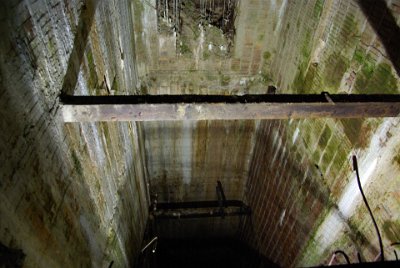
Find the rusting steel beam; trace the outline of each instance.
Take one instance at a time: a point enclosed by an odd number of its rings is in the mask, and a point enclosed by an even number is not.
[[[221,211],[221,206],[220,201],[203,201],[181,202],[158,203],[156,209],[153,206],[149,208],[151,214],[158,219],[177,219],[198,218],[221,217],[230,216],[251,215],[251,208],[245,204],[241,201],[237,200],[225,200],[224,204],[228,211]]]
[[[400,115],[400,95],[329,95],[325,93],[316,95],[254,95],[232,96],[210,95],[158,95],[114,96],[61,96],[61,111],[65,122],[110,121],[161,121],[194,120],[227,120],[250,119],[263,119],[318,118],[324,117],[337,118],[395,117]]]
[[[154,215],[156,219],[183,219],[204,218],[210,218],[219,217],[223,218],[226,216],[244,216],[251,215],[251,211],[247,209],[242,209],[244,210],[239,210],[230,212],[226,212],[222,213],[218,210],[211,210],[208,212],[192,212],[188,213],[174,212],[166,212],[158,213]]]
[[[158,203],[156,209],[159,210],[169,210],[190,209],[211,208],[217,208],[220,206],[218,201],[193,201],[189,202],[176,202],[162,203]],[[224,205],[231,207],[244,207],[246,206],[242,201],[236,200],[226,200]],[[154,211],[154,207],[150,207],[150,211]]]

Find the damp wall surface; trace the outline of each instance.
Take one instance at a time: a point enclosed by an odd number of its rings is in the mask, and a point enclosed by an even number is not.
[[[106,267],[112,262],[115,267],[128,267],[133,265],[139,251],[147,219],[148,207],[141,128],[134,123],[90,123],[64,124],[58,114],[58,96],[62,93],[88,95],[133,94],[136,82],[134,39],[132,28],[132,7],[130,1],[7,1],[0,4],[1,47],[0,98],[1,127],[0,158],[0,241],[5,247],[22,250],[24,256],[24,267]]]
[[[240,197],[253,208],[252,225],[237,225],[241,231],[240,237],[269,258],[284,266],[315,265],[328,262],[332,252],[338,248],[349,249],[352,259],[359,250],[365,260],[374,260],[378,250],[373,228],[360,202],[351,167],[351,155],[356,154],[359,158],[366,189],[373,199],[370,203],[379,214],[378,220],[385,231],[385,244],[390,252],[390,243],[400,238],[394,230],[398,220],[398,183],[397,175],[398,119],[325,119],[285,120],[273,122],[196,122],[174,123],[157,122],[144,124],[146,156],[151,193],[157,194],[160,201],[175,201],[216,199],[215,180],[221,179],[228,195],[233,198]],[[399,7],[398,1],[363,1],[363,7],[356,1],[270,1],[237,1],[233,38],[229,39],[222,30],[206,20],[199,19],[202,9],[188,4],[180,11],[181,25],[174,29],[175,15],[169,21],[165,16],[167,9],[157,10],[157,1],[135,1],[134,29],[143,34],[135,36],[141,94],[248,94],[266,93],[268,86],[276,86],[276,93],[350,93],[354,94],[399,93],[399,79],[387,52],[397,48],[389,40],[396,40],[398,29]],[[181,225],[170,225],[169,234],[180,233]],[[209,228],[192,228],[197,234]]]
[[[399,120],[395,118],[385,118],[377,119],[366,118],[341,120],[325,119],[284,120],[273,122],[261,122],[258,131],[244,200],[255,210],[244,226],[241,237],[271,260],[283,266],[309,266],[329,263],[334,250],[343,249],[350,257],[352,262],[357,262],[357,251],[364,261],[373,261],[379,253],[379,244],[370,217],[361,199],[352,166],[351,155],[358,156],[362,184],[381,231],[387,259],[394,259],[392,243],[400,239],[397,229],[399,216],[399,167],[398,163],[399,141]],[[367,1],[362,5],[355,1],[272,1],[283,8],[282,17],[274,22],[282,28],[277,41],[270,43],[270,76],[281,93],[319,93],[323,91],[331,93],[372,94],[399,94],[399,76],[389,56],[395,47],[387,46],[387,38],[397,40],[399,23],[399,1]],[[373,25],[376,20],[382,21],[379,25]],[[345,261],[339,258],[337,262]]]
[[[304,154],[301,147],[297,146],[296,140],[285,134],[294,122],[274,120],[261,122],[257,133],[257,137],[244,200],[252,209],[252,215],[246,218],[242,228],[241,238],[252,247],[258,249],[259,253],[281,266],[293,266],[297,255],[312,231],[312,227],[326,207],[330,207],[329,190],[321,181],[319,174],[313,169],[307,169],[312,165]]]
[[[177,20],[170,2],[166,8],[165,1],[134,1],[134,30],[142,34],[135,36],[140,94],[222,94],[220,95],[266,93],[268,87],[272,82],[269,67],[272,58],[270,49],[276,42],[281,26],[273,23],[283,16],[284,7],[269,8],[273,4],[268,1],[225,1],[230,4],[223,9],[224,1],[181,1],[180,12]],[[143,123],[146,162],[149,174],[150,192],[161,202],[217,200],[217,193],[215,187],[218,180],[222,183],[227,199],[243,199],[255,142],[255,137],[259,121],[242,121],[157,122]],[[236,235],[239,227],[239,218],[221,220],[217,219],[192,221],[185,226],[176,221],[165,223],[166,236],[185,235],[194,236],[205,233],[209,235]],[[216,24],[214,18],[220,16],[228,22],[224,26]],[[200,3],[206,3],[205,9]]]
[[[244,222],[215,220],[203,223],[195,222],[185,231],[191,236],[219,234],[237,235],[261,254],[283,266],[310,266],[328,262],[334,249],[344,249],[354,261],[358,250],[364,260],[373,260],[378,253],[377,239],[356,187],[351,165],[351,154],[357,154],[366,193],[381,229],[388,258],[393,258],[390,243],[399,241],[399,143],[399,119],[314,120],[186,122],[62,124],[58,116],[58,95],[62,92],[83,95],[132,94],[225,94],[266,93],[269,85],[277,86],[277,93],[399,93],[399,78],[388,56],[391,46],[389,40],[396,40],[399,22],[399,1],[365,1],[364,12],[356,1],[332,0],[319,1],[259,0],[236,2],[235,19],[229,30],[197,21],[202,10],[196,5],[188,6],[182,14],[182,24],[178,33],[174,31],[170,21],[157,11],[155,0],[129,1],[50,1],[13,1],[1,4],[1,71],[0,75],[1,129],[0,240],[6,247],[23,250],[27,267],[48,266],[107,266],[113,261],[115,266],[130,266],[139,249],[147,218],[147,181],[152,194],[157,193],[160,201],[216,200],[215,181],[221,180],[228,199],[241,199],[252,207],[254,214]],[[166,234],[185,236],[183,224],[165,224]]]
[[[250,62],[240,62],[243,52],[249,53],[251,58],[255,52],[255,62],[261,63],[262,57],[260,46],[252,53],[254,44],[238,49],[236,45],[244,42],[244,29],[238,30],[237,25],[250,27],[251,22],[238,24],[240,5],[248,5],[247,1],[228,1],[233,4],[224,8],[236,16],[236,20],[232,20],[232,15],[221,14],[224,1],[216,1],[215,5],[210,7],[213,17],[225,16],[230,23],[226,28],[217,25],[212,21],[201,20],[204,9],[200,5],[201,1],[181,1],[180,21],[179,25],[173,25],[176,18],[171,0],[167,9],[163,1],[135,1],[135,11],[134,30],[143,34],[135,36],[140,94],[242,94],[246,92],[257,92],[261,87],[250,89],[250,79],[257,70],[251,70]],[[146,122],[142,123],[148,173],[151,193],[160,202],[171,202],[217,200],[216,181],[221,181],[227,199],[242,200],[254,143],[255,131],[258,123],[251,120],[247,121],[202,121],[172,122]],[[166,220],[159,224],[159,234],[168,237],[235,236],[238,230],[240,220],[236,217],[222,219]],[[170,12],[171,20],[165,15]],[[240,41],[234,39],[240,34]],[[264,20],[260,14],[260,23]]]

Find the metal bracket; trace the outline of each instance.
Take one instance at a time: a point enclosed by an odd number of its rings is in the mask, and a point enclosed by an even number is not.
[[[222,183],[219,181],[217,181],[217,183],[216,190],[218,199],[219,207],[219,211],[222,216],[220,217],[224,218],[225,214],[224,207],[226,208],[227,207],[226,202],[226,198],[223,190]]]

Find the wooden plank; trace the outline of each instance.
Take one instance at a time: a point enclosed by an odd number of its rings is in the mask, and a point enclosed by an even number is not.
[[[258,119],[320,118],[324,117],[337,118],[393,117],[400,116],[400,95],[331,95],[327,96],[323,95],[255,95],[233,96],[188,95],[148,96],[65,96],[61,98],[62,105],[61,110],[65,122],[117,121],[167,121],[190,120],[225,120]]]

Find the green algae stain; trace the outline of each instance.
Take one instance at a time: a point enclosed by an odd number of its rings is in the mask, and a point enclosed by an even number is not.
[[[133,1],[134,17],[135,19],[134,24],[135,32],[141,33],[143,30],[142,20],[141,20],[144,10],[143,3],[142,5],[141,1]]]
[[[362,247],[369,246],[370,246],[369,240],[368,239],[359,229],[360,224],[359,224],[352,219],[347,221],[347,224],[351,231],[350,235],[349,233],[351,239],[359,245],[364,246]]]
[[[273,82],[273,78],[272,77],[270,63],[271,65],[271,56],[272,56],[271,52],[267,51],[266,50],[263,54],[263,64],[261,68],[260,78],[260,82],[264,85],[268,86],[269,84]]]
[[[119,78],[115,77],[112,84],[111,89],[117,92],[120,90],[119,86],[118,79]]]
[[[140,93],[144,95],[149,94],[148,90],[148,86],[146,84],[142,83],[140,86]]]
[[[264,70],[263,70],[261,74],[261,80],[262,84],[266,85],[266,86],[273,82],[273,80],[270,72],[268,72]]]
[[[372,78],[374,71],[375,65],[368,57],[362,66],[361,71],[362,75],[367,79],[368,79]]]
[[[298,72],[292,84],[292,89],[297,93],[302,94],[311,93],[314,83],[315,78],[317,74],[317,67],[311,64],[307,71],[305,75],[303,69],[303,67],[300,67]]]
[[[340,54],[334,53],[328,57],[327,62],[328,63],[325,70],[325,82],[327,86],[332,88],[336,90],[339,88],[342,78],[347,69],[349,64],[347,59]]]
[[[393,158],[393,162],[400,166],[400,154],[398,154]]]
[[[302,69],[300,68],[293,82],[292,87],[295,92],[299,93],[304,92],[304,74]]]
[[[326,146],[330,138],[332,133],[331,129],[327,126],[326,125],[321,135],[318,143],[321,148]]]
[[[357,63],[361,65],[362,64],[363,64],[365,60],[367,55],[364,52],[364,51],[359,48],[356,48],[355,52],[354,52],[352,60]]]
[[[323,7],[325,0],[317,0],[314,6],[313,13],[313,15],[314,19],[318,20],[320,17],[322,13]]]
[[[83,171],[81,163],[75,151],[76,150],[71,150],[71,154],[74,167],[78,175],[82,176],[83,175]]]
[[[356,144],[357,144],[360,134],[363,122],[364,122],[364,119],[341,119],[342,125],[343,125],[345,134],[349,140],[351,144],[355,145]]]
[[[340,119],[343,126],[344,132],[349,141],[352,147],[359,148],[366,149],[370,143],[373,132],[377,127],[377,122],[365,119]]]
[[[304,38],[303,43],[301,47],[301,55],[303,56],[304,60],[304,62],[308,62],[310,58],[311,54],[312,43],[312,39],[311,32],[309,31],[307,31]]]
[[[211,55],[210,54],[206,49],[203,53],[203,60],[208,60],[209,59]]]
[[[328,144],[325,148],[323,162],[322,164],[328,165],[332,162],[331,166],[330,171],[331,176],[327,177],[328,180],[332,180],[333,181],[334,179],[338,174],[347,160],[347,152],[346,154],[347,148],[343,144],[341,137],[335,135],[333,136],[332,136]]]
[[[354,14],[348,14],[345,18],[345,19],[341,28],[340,35],[344,43],[344,47],[347,48],[351,48],[355,46],[358,43],[359,39],[359,32],[358,28],[359,28],[356,20]]]
[[[190,49],[189,45],[186,44],[186,42],[182,42],[180,45],[180,51],[182,55],[191,55],[192,53],[191,49]]]
[[[109,129],[109,124],[104,122],[101,122],[100,124],[103,130],[105,139],[106,139],[106,143],[105,146],[109,146],[111,145],[111,141],[110,137],[111,137]]]
[[[392,242],[398,242],[400,239],[400,221],[385,221],[383,225],[382,226],[383,231],[387,238]]]
[[[375,78],[378,85],[381,85],[383,90],[388,94],[393,94],[398,93],[397,81],[395,77],[393,75],[391,70],[391,66],[385,63],[382,63],[378,65],[377,69],[375,69],[373,78]]]
[[[352,58],[352,62],[360,66],[360,70],[357,74],[355,85],[355,89],[357,93],[362,94],[398,94],[398,86],[397,81],[392,72],[392,68],[389,64],[385,63],[381,63],[377,64],[375,59],[369,54],[365,53],[365,51],[359,48],[357,48],[354,53]]]
[[[333,141],[334,138],[331,139],[333,140],[329,142],[325,148],[324,152],[323,163],[327,165],[330,163],[330,162],[335,156],[339,150],[340,149],[340,145],[338,145],[336,141]]]
[[[267,51],[263,53],[263,57],[265,61],[269,60],[271,56],[271,53],[268,51]]]
[[[317,149],[318,150],[315,150],[312,156],[312,160],[316,163],[319,163],[320,157],[321,156],[321,152]]]
[[[88,84],[90,88],[95,88],[97,84],[98,79],[95,65],[92,52],[89,48],[86,53],[87,63],[88,61],[89,75],[89,79]]]
[[[378,64],[377,66],[372,64],[370,61],[366,60],[362,66],[361,71],[357,76],[355,87],[356,91],[361,94],[378,94],[376,93],[385,94],[394,94],[398,93],[398,89],[397,82],[396,78],[393,76],[390,65],[383,63]]]
[[[324,151],[323,158],[322,156],[321,166],[323,169],[324,171],[327,168],[335,155],[335,151],[329,150],[327,147]]]
[[[89,66],[94,64],[93,57],[91,50],[88,50],[86,54],[88,63]]]
[[[220,78],[220,82],[222,86],[226,86],[229,85],[230,79],[230,77],[226,75],[222,75],[221,73]]]
[[[317,68],[313,65],[311,65],[308,69],[306,75],[306,77],[304,79],[304,86],[305,90],[310,91],[311,91],[312,87],[313,86],[315,77],[317,73]]]

